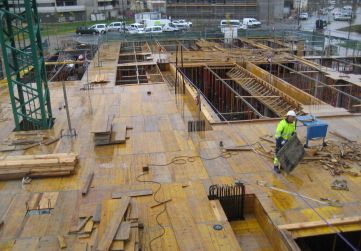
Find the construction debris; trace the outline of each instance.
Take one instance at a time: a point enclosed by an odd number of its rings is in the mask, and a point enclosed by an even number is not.
[[[320,204],[325,205],[336,207],[343,207],[343,204],[340,202],[341,201],[324,198],[317,199],[301,194],[291,191],[284,189],[278,188],[267,183],[263,181],[257,181],[257,185],[259,185],[268,188],[272,190],[281,192],[286,193],[292,195],[296,197],[299,197],[316,202]]]
[[[34,155],[11,156],[1,157],[0,160],[0,180],[17,179],[25,177],[43,177],[60,176],[69,175],[73,173],[77,162],[78,155],[74,153],[60,153],[58,154]]]
[[[337,179],[333,181],[331,185],[331,188],[335,190],[340,190],[349,191],[348,185],[346,180],[339,180]]]

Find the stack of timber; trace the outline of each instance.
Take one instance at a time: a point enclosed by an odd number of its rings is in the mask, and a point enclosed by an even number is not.
[[[7,152],[21,150],[27,150],[36,146],[43,145],[49,145],[54,143],[60,140],[60,137],[49,137],[44,135],[44,134],[34,131],[31,131],[27,132],[18,132],[11,135],[10,136],[7,140],[5,140],[4,145],[0,147],[0,152]]]
[[[105,74],[97,74],[93,80],[92,79],[91,84],[105,84],[109,82]]]
[[[56,154],[34,155],[12,156],[6,156],[0,158],[0,180],[4,180],[15,179],[26,177],[41,177],[62,176],[69,175],[73,173],[77,162],[78,155],[74,153],[60,153]]]
[[[109,118],[107,119],[99,119],[93,127],[93,139],[95,146],[113,145],[116,144],[124,144],[126,141],[127,137],[126,135],[128,127],[126,125],[119,123],[113,122],[111,118],[110,120]],[[104,121],[108,121],[105,124]]]

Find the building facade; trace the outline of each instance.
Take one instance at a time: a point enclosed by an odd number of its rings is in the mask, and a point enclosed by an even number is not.
[[[38,10],[43,22],[61,22],[78,21],[82,21],[89,20],[92,15],[97,14],[101,14],[105,19],[118,17],[121,18],[126,18],[129,14],[130,6],[133,1],[129,0],[37,0]]]
[[[167,0],[167,15],[173,18],[197,19],[210,20],[219,20],[227,18],[234,19],[242,19],[248,17],[254,17],[259,19],[264,22],[271,21],[278,19],[282,19],[283,17],[284,0]]]

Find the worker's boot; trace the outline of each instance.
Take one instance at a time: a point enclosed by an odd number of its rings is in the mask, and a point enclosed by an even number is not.
[[[281,174],[281,171],[278,165],[274,165],[274,171],[279,174],[280,172]]]

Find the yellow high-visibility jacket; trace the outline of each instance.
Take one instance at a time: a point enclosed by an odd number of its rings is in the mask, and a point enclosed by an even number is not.
[[[296,124],[295,122],[289,123],[285,120],[287,119],[284,119],[280,121],[277,127],[275,137],[277,139],[281,137],[286,140],[288,140],[291,136],[296,130]]]

